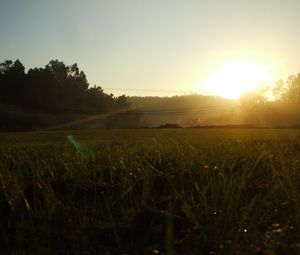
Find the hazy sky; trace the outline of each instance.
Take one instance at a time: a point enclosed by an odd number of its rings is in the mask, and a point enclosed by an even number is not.
[[[300,29],[300,0],[218,0],[153,0],[149,1],[113,0],[88,0],[84,1],[68,0],[0,0],[0,62],[9,59],[20,59],[26,68],[43,67],[52,59],[62,60],[68,65],[76,62],[85,73],[91,85],[97,84],[104,88],[126,88],[122,91],[104,90],[116,94],[151,94],[146,91],[131,91],[131,89],[178,91],[186,91],[201,91],[201,84],[212,75],[221,64],[237,59],[259,62],[269,67],[275,79],[284,78],[289,74],[300,72]],[[166,95],[175,94],[170,92],[166,94],[157,92],[155,94]]]

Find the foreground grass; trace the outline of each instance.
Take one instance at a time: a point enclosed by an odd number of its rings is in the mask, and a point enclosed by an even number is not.
[[[171,130],[154,130],[108,130],[76,132],[53,132],[0,134],[0,245],[2,253],[29,254],[300,254],[300,172],[300,130],[265,130],[227,129],[193,130],[189,129]]]

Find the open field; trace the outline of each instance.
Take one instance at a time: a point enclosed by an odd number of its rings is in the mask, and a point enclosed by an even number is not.
[[[243,129],[133,129],[131,130],[109,130],[20,133],[0,133],[0,249],[3,253],[26,254],[249,254],[300,254],[300,130]]]

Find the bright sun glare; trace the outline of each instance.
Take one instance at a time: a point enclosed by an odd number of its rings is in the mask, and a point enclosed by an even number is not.
[[[255,63],[249,62],[232,62],[224,65],[215,73],[207,80],[203,84],[202,89],[210,93],[215,95],[219,95],[226,98],[237,99],[244,93],[257,90],[261,84],[265,82],[270,83],[272,79],[271,80],[271,76],[266,68]]]

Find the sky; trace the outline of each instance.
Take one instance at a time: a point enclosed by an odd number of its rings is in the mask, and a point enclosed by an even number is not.
[[[168,96],[176,94],[203,93],[217,93],[203,84],[214,76],[222,66],[228,63],[240,61],[247,63],[254,63],[267,69],[272,76],[272,80],[286,79],[288,75],[300,73],[300,35],[299,31],[300,21],[300,0],[294,0],[151,0],[94,0],[79,1],[73,0],[0,0],[0,61],[20,59],[26,68],[43,67],[52,59],[62,60],[67,66],[77,62],[80,69],[84,71],[91,86],[96,85],[101,86],[106,93],[133,95],[151,95]],[[222,85],[226,89],[227,83]]]

